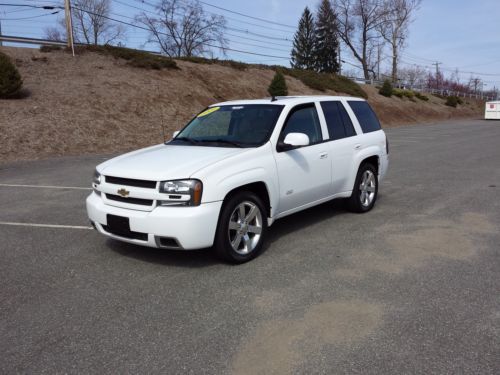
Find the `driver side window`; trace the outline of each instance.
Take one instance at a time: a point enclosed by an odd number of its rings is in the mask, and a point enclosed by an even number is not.
[[[283,141],[288,133],[301,133],[305,134],[309,137],[309,141],[311,145],[322,141],[322,134],[318,115],[314,104],[312,102],[311,104],[301,105],[292,109],[284,126],[281,133],[280,140]]]

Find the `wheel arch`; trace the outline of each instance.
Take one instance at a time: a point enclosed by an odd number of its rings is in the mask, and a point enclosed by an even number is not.
[[[239,192],[244,191],[248,191],[253,193],[257,195],[262,201],[265,207],[266,211],[266,217],[271,219],[272,211],[272,207],[271,198],[267,184],[263,181],[254,181],[256,182],[247,183],[237,187],[234,187],[232,190],[228,191],[224,198],[225,203],[230,197]]]
[[[378,176],[379,171],[380,161],[380,157],[379,153],[375,150],[371,149],[364,150],[364,152],[359,154],[351,175],[349,185],[346,185],[351,187],[351,191],[353,190],[357,175],[361,166],[365,163],[371,163],[375,168]]]

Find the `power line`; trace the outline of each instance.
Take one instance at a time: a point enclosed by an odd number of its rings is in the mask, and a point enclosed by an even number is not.
[[[247,54],[251,55],[262,56],[267,57],[288,59],[289,57],[280,56],[264,54],[241,50],[223,47],[224,46],[215,45],[208,43],[199,43],[212,48],[218,48],[218,49]],[[99,16],[105,19],[127,25],[136,28],[148,31],[151,30],[147,28],[127,22],[110,17],[87,10],[80,8],[77,6],[73,6],[73,8],[90,14]],[[168,33],[159,32],[159,34],[168,36]]]
[[[242,13],[234,11],[221,7],[213,5],[203,1],[198,1],[201,3],[207,6],[211,7],[228,12],[234,14],[235,14],[252,19],[267,23],[276,25],[290,28],[296,30],[296,27],[294,26],[289,25],[280,23],[273,21],[264,19],[257,17],[252,16]]]
[[[235,41],[227,38],[228,42],[233,43],[250,46],[261,48],[269,48],[268,46],[260,45],[249,43],[239,41]],[[135,21],[136,19],[137,18],[127,16],[120,14],[112,12],[109,13],[117,17],[120,17],[128,19]],[[289,50],[280,49],[272,47],[274,51],[287,52],[288,54]],[[237,37],[242,38],[239,36],[234,36]],[[114,0],[118,2],[120,1]]]
[[[31,19],[48,16],[53,15],[54,15],[60,12],[60,10],[58,10],[56,11],[51,13],[34,16],[29,17],[17,18],[0,18],[3,21],[26,20]]]
[[[291,31],[281,29],[271,28],[268,26],[261,25],[241,20],[231,17],[223,15],[224,18],[232,21],[266,29],[272,31],[278,31],[288,33]],[[125,6],[131,7],[148,13],[157,15],[157,13],[125,3],[119,0],[112,0]],[[135,1],[151,7],[156,9],[158,7],[153,4],[146,1],[140,0],[133,0]],[[221,14],[208,11],[204,11],[210,14],[218,16],[222,16]],[[190,4],[183,0],[179,0],[185,4]]]
[[[291,40],[287,38],[270,37],[270,36],[253,32],[247,29],[242,29],[231,27],[226,27],[226,29],[240,33],[257,37],[263,38],[263,40],[258,40],[252,39],[255,41],[259,42],[263,42],[284,47],[291,47],[288,45],[269,42],[269,39],[285,42],[291,42]],[[112,0],[120,4],[158,16],[158,13],[157,13],[125,3],[119,0]],[[152,7],[156,7],[156,6],[146,1],[140,0],[134,0],[136,1]],[[233,37],[243,38],[242,36],[226,33],[228,35],[235,36]],[[173,13],[178,16],[182,16],[183,14]],[[249,40],[253,40],[249,38],[244,38]],[[127,18],[131,18],[126,16],[125,16]]]

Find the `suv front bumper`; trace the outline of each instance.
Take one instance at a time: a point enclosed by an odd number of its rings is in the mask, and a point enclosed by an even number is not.
[[[222,201],[206,203],[196,207],[157,207],[149,212],[127,209],[104,204],[100,196],[93,191],[86,201],[87,212],[90,220],[99,232],[111,238],[143,246],[190,250],[209,247],[213,245],[220,210],[222,205]],[[120,236],[106,231],[108,214],[129,218],[130,231],[144,235],[145,239],[137,239]],[[162,244],[177,243],[176,247]],[[164,243],[162,239],[169,239]]]

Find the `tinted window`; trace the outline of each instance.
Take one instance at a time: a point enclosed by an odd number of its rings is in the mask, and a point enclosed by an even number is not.
[[[338,104],[343,122],[346,134],[346,137],[348,137],[356,135],[356,132],[353,125],[350,117],[345,108],[343,104],[339,102]]]
[[[302,106],[297,109],[293,109],[292,112],[289,116],[281,135],[281,140],[284,140],[287,134],[292,133],[303,133],[309,136],[310,145],[322,141],[321,129],[317,112],[314,105],[312,105]]]
[[[327,102],[321,102],[322,109],[326,120],[329,132],[330,139],[334,140],[352,136],[356,134],[348,114],[345,109],[342,103],[337,101],[329,101]]]
[[[380,124],[375,114],[367,102],[363,101],[348,101],[349,104],[356,116],[364,133],[376,131],[381,129]]]
[[[330,139],[335,140],[343,138],[346,136],[342,118],[341,117],[338,105],[338,103],[333,101],[327,102],[321,102],[321,104],[327,125]]]

